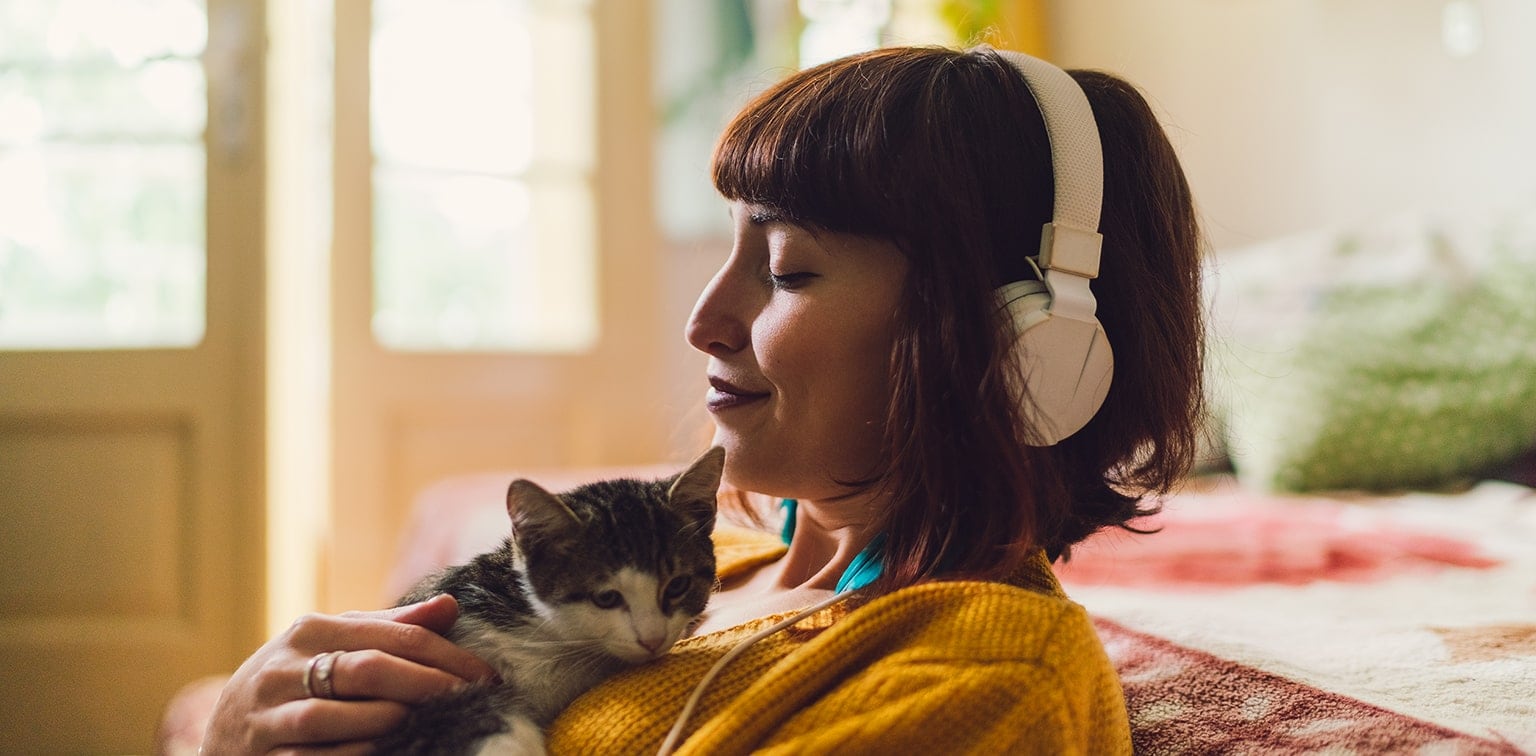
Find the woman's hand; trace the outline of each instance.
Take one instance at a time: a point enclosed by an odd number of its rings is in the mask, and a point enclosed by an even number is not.
[[[397,727],[407,713],[407,706],[466,683],[493,679],[496,673],[486,663],[442,637],[458,616],[458,607],[452,596],[440,595],[426,601],[388,610],[302,617],[281,634],[260,648],[235,672],[221,694],[204,739],[203,754],[256,754],[310,752],[368,753],[369,741]],[[330,671],[331,698],[320,697],[325,687],[306,680],[314,656],[340,650]]]

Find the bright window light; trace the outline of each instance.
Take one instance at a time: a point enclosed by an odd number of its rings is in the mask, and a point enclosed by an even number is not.
[[[579,351],[591,347],[597,336],[594,212],[591,182],[595,147],[592,19],[588,3],[579,1],[463,0],[451,3],[424,3],[417,0],[374,0],[371,54],[371,126],[373,153],[374,335],[386,347],[410,351]]]

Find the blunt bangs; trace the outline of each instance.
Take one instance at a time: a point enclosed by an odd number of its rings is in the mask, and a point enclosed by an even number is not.
[[[712,160],[712,180],[718,192],[727,199],[769,206],[790,222],[832,231],[879,237],[900,236],[891,212],[890,190],[898,185],[892,174],[905,150],[906,134],[893,131],[888,115],[910,110],[901,93],[911,89],[892,86],[893,71],[885,51],[834,61],[802,71],[776,84],[747,105],[723,131]]]

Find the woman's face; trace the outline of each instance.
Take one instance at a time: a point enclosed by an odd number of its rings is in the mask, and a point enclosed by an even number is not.
[[[764,207],[733,202],[734,242],[729,258],[700,295],[686,328],[688,343],[709,356],[707,405],[716,423],[715,443],[726,448],[725,481],[739,488],[775,496],[813,500],[850,492],[834,481],[857,479],[876,471],[889,390],[889,365],[895,337],[896,312],[908,265],[893,244],[853,235],[814,231],[779,220]]]

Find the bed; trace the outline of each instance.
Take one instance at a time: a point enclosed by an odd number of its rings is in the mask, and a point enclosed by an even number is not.
[[[1162,530],[1149,536],[1104,532],[1084,543],[1058,572],[1070,595],[1088,609],[1122,677],[1139,753],[1536,753],[1536,489],[1491,479],[1454,492],[1381,495],[1281,495],[1252,493],[1228,477],[1198,483],[1167,500],[1163,512],[1146,523]]]

